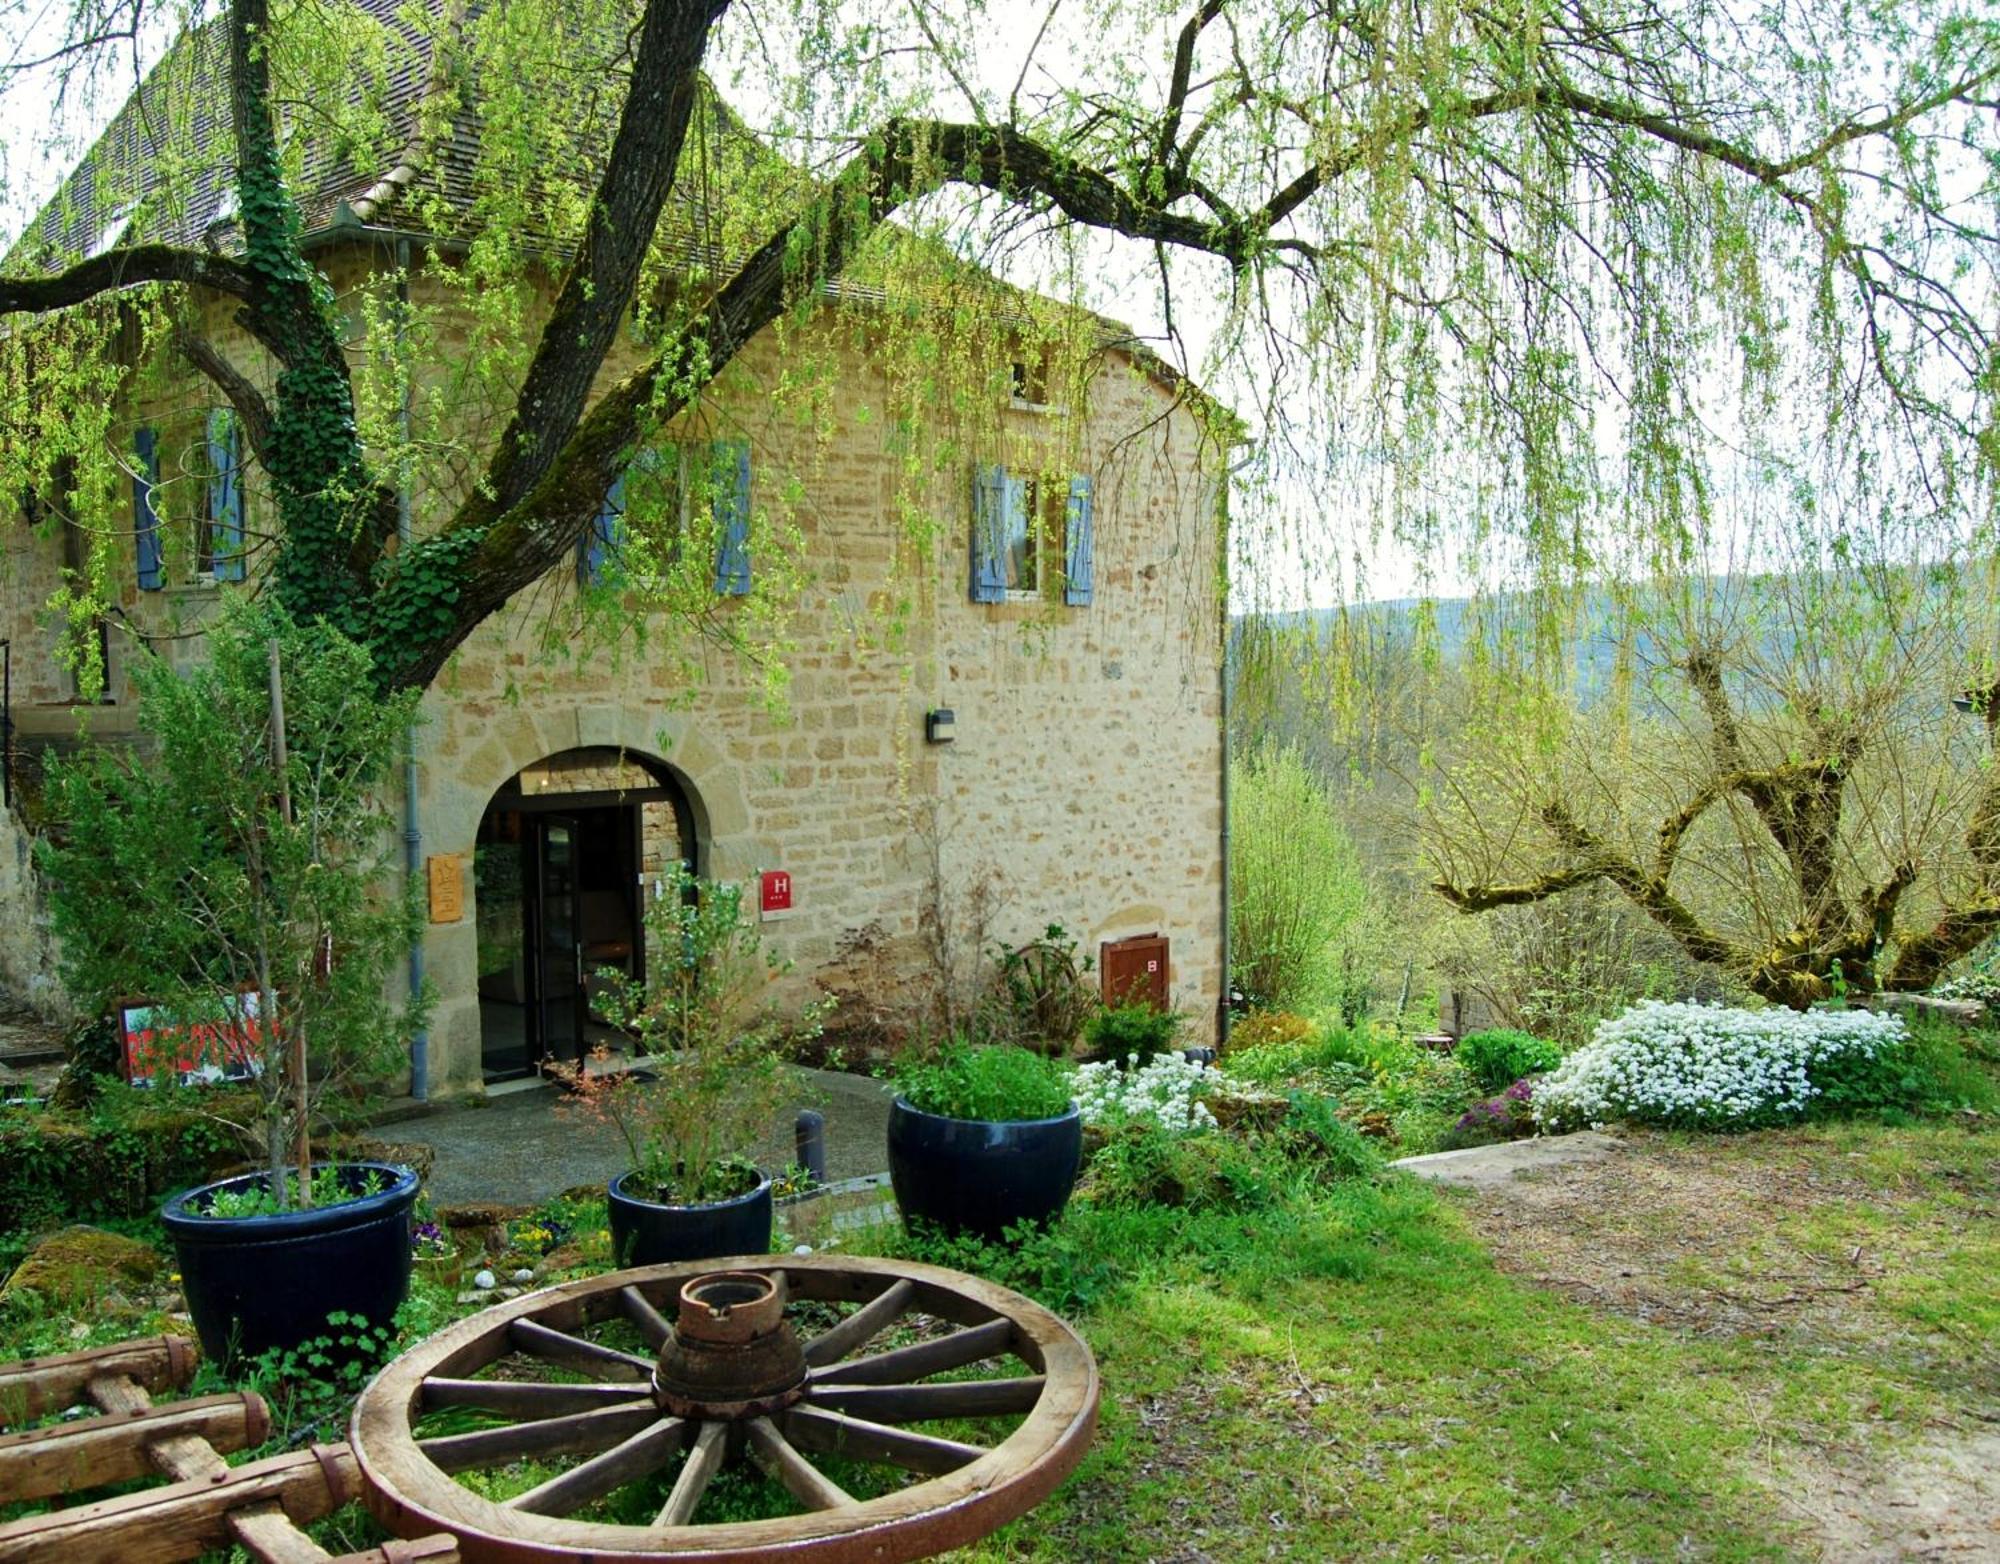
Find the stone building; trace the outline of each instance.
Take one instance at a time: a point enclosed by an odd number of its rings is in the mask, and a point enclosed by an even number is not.
[[[964,454],[915,480],[882,408],[893,393],[870,326],[830,304],[817,349],[833,385],[811,427],[777,410],[787,347],[766,330],[692,416],[688,449],[725,451],[714,614],[746,612],[742,577],[787,562],[782,695],[757,660],[699,640],[593,639],[581,599],[604,567],[595,544],[480,627],[425,696],[410,797],[385,800],[385,827],[404,832],[430,902],[420,968],[437,996],[412,1083],[432,1095],[476,1091],[594,1037],[589,972],[604,963],[644,971],[641,908],[673,860],[741,886],[790,969],[786,1000],[820,985],[884,1008],[923,1008],[927,987],[969,981],[994,945],[1017,946],[1058,922],[1093,956],[1119,941],[1159,935],[1164,995],[1206,1032],[1224,988],[1221,476],[1226,447],[1189,386],[1099,321],[1058,405],[1003,324],[962,350],[999,358],[1004,388],[963,430]],[[200,656],[196,627],[218,596],[256,583],[240,552],[267,504],[215,391],[191,374],[155,376],[111,420],[134,480],[108,515],[83,518],[127,543],[103,640],[108,687],[87,706],[55,653],[60,626],[48,603],[77,554],[74,528],[13,517],[0,589],[0,635],[9,645],[10,792],[0,848],[0,983],[57,1006],[27,858],[36,759],[85,735],[114,742],[132,732],[132,660]],[[309,251],[345,301],[396,277],[426,171],[404,162],[389,171],[335,166],[304,192]],[[91,248],[115,216],[92,203],[90,161],[6,263],[15,272]],[[196,494],[188,546],[161,550],[149,480],[174,450],[219,457]],[[172,220],[185,240],[229,228],[228,185],[219,176]],[[271,372],[219,299],[200,304],[215,342],[254,380]],[[451,370],[448,330],[417,376],[441,386]],[[121,120],[92,157],[98,168],[134,131]],[[413,272],[408,287],[439,290],[434,273]],[[369,349],[358,309],[354,352]]]

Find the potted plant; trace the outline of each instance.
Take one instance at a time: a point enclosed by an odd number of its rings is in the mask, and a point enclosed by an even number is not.
[[[888,1151],[893,1190],[903,1215],[947,1229],[997,1238],[1018,1222],[1051,1220],[1065,1207],[1081,1165],[1082,1123],[1065,1067],[1024,1048],[1007,1045],[973,1045],[956,1038],[931,1055],[908,1060],[895,1071],[896,1096],[888,1123]]]
[[[565,1074],[573,1109],[614,1124],[625,1141],[633,1165],[608,1184],[610,1228],[616,1264],[638,1265],[769,1252],[772,1227],[772,1182],[753,1155],[802,1086],[781,1057],[780,1043],[800,1030],[756,1014],[769,983],[785,969],[744,912],[738,886],[697,878],[678,865],[657,882],[644,919],[650,970],[643,986],[616,969],[603,969],[600,1011],[635,1044],[631,1070],[604,1048]],[[801,1023],[808,1034],[817,1029],[816,1009]]]
[[[51,765],[50,798],[62,831],[41,843],[40,856],[70,992],[107,1004],[144,995],[152,1048],[126,1060],[134,1079],[167,1089],[224,1074],[254,1082],[258,1123],[238,1126],[260,1151],[260,1170],[174,1196],[161,1213],[176,1249],[190,1313],[206,1352],[222,1362],[327,1336],[330,1313],[386,1328],[408,1289],[414,1173],[381,1163],[314,1164],[309,1133],[320,1095],[393,1068],[415,1017],[392,979],[421,930],[413,891],[400,886],[378,799],[414,721],[416,694],[386,695],[376,685],[368,652],[327,625],[297,626],[276,605],[230,603],[209,632],[210,662],[182,676],[163,658],[138,662],[140,745]]]

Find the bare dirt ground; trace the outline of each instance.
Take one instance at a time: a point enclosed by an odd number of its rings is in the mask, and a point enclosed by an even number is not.
[[[1458,1196],[1504,1270],[1590,1305],[1694,1337],[1767,1342],[1790,1361],[1845,1363],[1927,1391],[1939,1401],[1913,1438],[1907,1419],[1867,1418],[1834,1440],[1800,1436],[1796,1421],[1771,1438],[1765,1479],[1825,1560],[2000,1560],[2000,1341],[1968,1328],[1950,1305],[1926,1306],[1926,1283],[1949,1297],[1984,1286],[1986,1314],[2000,1291],[2000,1271],[1992,1263],[2000,1220],[2000,1135],[1972,1135],[1973,1152],[1942,1165],[1919,1150],[1887,1158],[1838,1138],[1801,1131],[1696,1141],[1636,1133],[1617,1156],[1546,1168]]]

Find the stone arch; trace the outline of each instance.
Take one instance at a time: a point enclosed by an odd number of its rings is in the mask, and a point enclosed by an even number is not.
[[[477,1089],[482,1077],[482,1033],[479,998],[479,910],[473,863],[481,819],[505,783],[540,761],[578,749],[615,748],[657,776],[671,778],[693,816],[697,872],[713,876],[739,874],[748,849],[750,818],[741,771],[685,715],[605,704],[549,710],[450,700],[435,693],[425,702],[430,721],[419,732],[420,829],[426,856],[454,855],[461,865],[462,913],[454,922],[427,924],[424,943],[427,972],[435,999],[430,1030],[431,1089],[443,1093]]]

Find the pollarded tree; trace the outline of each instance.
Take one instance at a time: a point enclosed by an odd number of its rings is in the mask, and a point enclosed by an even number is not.
[[[0,282],[8,336],[0,486],[79,514],[119,479],[105,413],[151,349],[179,353],[233,403],[278,515],[257,571],[297,619],[322,617],[369,646],[387,684],[423,686],[477,624],[572,553],[636,448],[696,401],[760,331],[801,352],[798,323],[826,297],[894,296],[901,275],[935,268],[935,247],[884,239],[913,227],[995,255],[1044,246],[1042,273],[1086,303],[1093,274],[1152,275],[1170,334],[1199,298],[1218,326],[1206,371],[1263,421],[1263,490],[1307,509],[1361,489],[1417,535],[1511,533],[1541,566],[1587,564],[1605,497],[1662,550],[1682,549],[1705,490],[1707,395],[1720,386],[1744,423],[1813,424],[1835,447],[1872,447],[1888,427],[1954,504],[1980,492],[1991,457],[1994,128],[2000,25],[1983,0],[1717,8],[1694,0],[1372,0],[1293,6],[1246,0],[1021,9],[910,0],[513,0],[495,7],[232,0],[214,17],[193,0],[155,76],[171,147],[149,160],[147,193],[66,254],[14,253]],[[397,489],[430,452],[379,415],[386,399],[350,369],[330,288],[307,249],[297,193],[329,159],[361,162],[406,130],[369,205],[402,200],[418,264],[460,290],[457,396],[491,410],[490,439],[450,452],[458,476],[399,546]],[[142,0],[77,0],[52,50],[73,87],[106,86],[159,21]],[[219,245],[165,243],[156,217],[198,199],[226,221]],[[429,84],[408,126],[381,123],[382,88],[419,59]],[[223,298],[275,377],[200,326],[196,302]],[[749,129],[796,160],[750,154],[706,80],[721,80]],[[426,222],[422,192],[447,174],[466,183],[467,205]],[[902,383],[917,387],[936,343],[905,332]],[[541,314],[513,303],[527,276],[547,277],[553,303]],[[599,383],[620,339],[644,344],[636,369]],[[226,81],[227,121],[177,87]],[[101,566],[71,585],[71,617],[87,623]],[[19,0],[0,9],[16,35],[44,8]],[[668,560],[675,516],[641,519]],[[413,340],[434,327],[407,305],[394,324]],[[701,195],[695,232],[674,192]]]
[[[1803,1008],[1840,991],[1924,990],[2000,926],[2000,684],[1964,675],[1983,660],[1966,641],[1974,595],[1990,608],[1990,577],[1961,565],[1918,569],[1852,562],[1847,570],[1706,581],[1623,616],[1623,677],[1608,659],[1580,695],[1551,695],[1547,681],[1488,668],[1474,677],[1474,710],[1435,754],[1421,827],[1438,894],[1466,913],[1539,904],[1599,883],[1615,890],[1696,960],[1722,969],[1768,1000]],[[1588,658],[1588,639],[1576,638],[1568,654]]]

